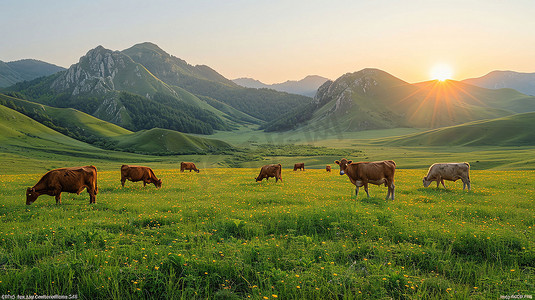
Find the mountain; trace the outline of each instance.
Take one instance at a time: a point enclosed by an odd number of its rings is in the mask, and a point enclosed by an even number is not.
[[[257,119],[264,121],[269,121],[296,107],[310,102],[312,98],[279,92],[273,90],[244,88],[227,79],[208,66],[201,65],[193,66],[181,59],[170,55],[154,44],[146,42],[146,43],[137,44],[132,47],[122,51],[136,62],[146,67],[149,72],[169,85],[179,87],[212,104],[217,105],[222,103]]]
[[[284,115],[280,118],[266,124],[262,128],[267,131],[280,131],[298,128],[316,131],[354,131],[402,127],[433,128],[455,125],[477,120],[501,117],[522,112],[535,111],[535,97],[531,97],[510,89],[502,90],[490,90],[450,80],[444,82],[430,81],[417,84],[410,84],[383,71],[376,69],[365,69],[357,72],[346,74],[334,81],[328,81],[320,87],[312,103]]]
[[[242,78],[233,79],[232,81],[237,84],[243,87],[250,88],[260,89],[263,88],[269,88],[273,89],[270,84],[266,84],[258,80],[251,78],[244,77]]]
[[[158,127],[184,132],[209,134],[216,130],[229,130],[230,126],[222,117],[209,110],[218,111],[192,94],[178,87],[171,86],[163,82],[152,74],[142,65],[133,61],[130,57],[118,51],[112,51],[99,46],[89,52],[67,70],[47,77],[28,82],[18,83],[8,89],[17,92],[34,101],[56,107],[67,107],[74,108],[133,131]]]
[[[535,96],[535,73],[522,73],[511,71],[492,71],[486,75],[478,78],[471,78],[462,81],[465,83],[485,88],[494,89],[509,88],[514,89],[522,93]]]
[[[432,146],[506,146],[510,147],[523,146],[535,146],[535,132],[532,128],[535,123],[535,112],[530,112],[494,119],[470,122],[464,124],[436,129],[420,133],[391,138],[386,138],[378,141],[377,143],[399,146],[413,146],[417,145]]]
[[[1,61],[0,62],[0,88],[10,86],[18,82],[32,80],[43,76],[47,76],[65,70],[65,68],[37,60],[31,59],[25,59],[6,63]]]
[[[278,91],[301,95],[310,97],[314,97],[318,88],[327,81],[330,79],[315,75],[310,75],[298,81],[288,81],[281,83],[267,85],[257,80],[250,78],[242,78],[234,79],[233,82],[244,87],[253,88],[264,88],[273,89]]]

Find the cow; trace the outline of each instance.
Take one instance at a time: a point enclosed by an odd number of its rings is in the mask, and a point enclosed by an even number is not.
[[[299,170],[297,169],[304,171],[305,169],[304,163],[298,163],[294,164],[294,171]]]
[[[193,170],[199,173],[200,170],[196,168],[195,164],[191,162],[181,162],[180,169],[181,172],[184,172],[184,170],[189,170],[191,172]]]
[[[157,178],[151,168],[142,166],[122,165],[121,170],[121,183],[123,187],[127,179],[133,182],[142,181],[144,188],[148,184],[153,183],[157,188],[161,188],[162,183],[161,179]]]
[[[440,182],[445,188],[444,180],[454,181],[461,179],[463,183],[463,192],[467,186],[469,191],[471,188],[470,178],[469,174],[470,170],[470,165],[466,162],[461,163],[436,163],[430,166],[427,175],[423,179],[423,186],[428,187],[432,181],[437,181],[437,189]]]
[[[257,182],[262,181],[265,177],[268,181],[270,177],[275,177],[276,183],[279,179],[280,180],[282,181],[281,172],[282,168],[281,164],[269,164],[271,165],[266,165],[261,168],[260,173],[256,179]]]
[[[331,166],[329,165],[326,166],[326,171],[329,172],[331,172]]]
[[[64,192],[80,194],[86,188],[90,196],[90,204],[96,203],[96,194],[98,193],[97,178],[97,169],[93,166],[85,166],[83,167],[79,167],[61,168],[52,170],[43,175],[36,185],[31,188],[27,188],[26,195],[26,204],[31,205],[39,196],[44,194],[52,196],[55,196],[56,204],[61,204],[61,193]]]
[[[349,161],[344,158],[340,161],[335,161],[336,164],[340,166],[340,175],[347,175],[352,183],[356,186],[356,196],[358,196],[359,188],[363,186],[369,198],[368,187],[368,183],[379,185],[384,184],[388,189],[386,199],[389,199],[390,195],[392,200],[394,200],[395,185],[394,184],[395,162],[391,160],[371,162],[359,162],[353,163],[350,159]]]

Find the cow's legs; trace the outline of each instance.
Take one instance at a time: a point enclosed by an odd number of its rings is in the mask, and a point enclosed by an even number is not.
[[[357,187],[356,185],[356,197],[358,197],[359,189],[358,185]]]
[[[56,192],[55,198],[56,202],[56,204],[61,204],[61,192]]]
[[[95,190],[91,189],[93,190],[89,190],[89,189],[87,190],[90,196],[90,204],[95,203],[96,201],[96,195]]]
[[[364,185],[364,188],[368,198],[370,197],[368,190],[368,185],[366,182]]]
[[[121,182],[123,188],[126,180],[126,178],[124,176],[121,176]]]
[[[441,178],[440,181],[443,187],[446,189],[444,181],[445,180]],[[438,184],[437,182],[437,186],[438,188]]]
[[[465,181],[463,178],[462,182],[463,180],[463,192],[467,186],[469,191],[470,191],[470,183],[469,179]]]
[[[146,182],[147,181],[143,180],[143,186],[146,187]]]
[[[395,188],[395,186],[392,182],[389,187],[390,189],[391,187],[391,199],[394,200]]]
[[[387,185],[387,194],[386,199],[387,201],[390,197],[392,191],[391,190],[391,186],[389,185]],[[385,184],[386,186],[386,183]]]

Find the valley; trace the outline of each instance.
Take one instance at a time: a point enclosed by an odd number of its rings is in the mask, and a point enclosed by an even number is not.
[[[510,89],[487,89],[459,81],[432,81],[410,84],[379,69],[364,69],[321,84],[313,98],[269,89],[241,87],[206,65],[192,65],[166,53],[153,43],[143,43],[119,52],[98,45],[65,71],[27,81],[21,81],[0,90],[0,236],[0,294],[69,294],[89,298],[133,299],[146,298],[237,299],[244,298],[321,299],[496,298],[508,290],[528,294],[533,288],[533,202],[532,198],[535,163],[535,97]],[[55,205],[53,197],[43,195],[29,207],[24,203],[24,191],[51,169],[92,164],[98,171],[98,192],[96,204],[87,205],[88,194],[63,194],[62,205]],[[356,161],[395,160],[396,201],[384,200],[385,187],[371,185],[371,197],[355,196],[355,188],[334,162],[344,157]],[[469,162],[473,190],[464,193],[459,181],[446,183],[447,189],[421,186],[428,166],[437,162]],[[128,181],[123,188],[119,181],[121,164],[149,166],[163,183],[161,189]],[[281,163],[283,181],[253,181],[261,166]],[[201,172],[180,172],[180,162],[194,162]],[[304,163],[305,171],[293,171],[294,163]]]

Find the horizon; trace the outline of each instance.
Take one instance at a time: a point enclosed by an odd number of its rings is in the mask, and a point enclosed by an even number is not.
[[[152,42],[169,54],[194,65],[207,65],[228,79],[251,78],[269,84],[300,80],[310,75],[317,75],[334,80],[345,74],[368,68],[380,69],[410,83],[429,81],[435,76],[445,79],[461,80],[483,76],[493,71],[502,70],[524,73],[535,73],[535,37],[528,31],[535,26],[535,3],[523,0],[515,1],[515,5],[498,1],[479,1],[420,2],[416,0],[399,4],[388,1],[361,2],[341,1],[327,3],[312,1],[258,1],[251,3],[242,0],[220,3],[213,1],[183,1],[179,3],[128,1],[109,2],[99,0],[89,3],[76,3],[25,1],[5,5],[0,20],[3,42],[0,46],[0,60],[6,62],[24,59],[35,59],[67,68],[74,64],[91,49],[101,45],[105,48],[120,51],[142,42]],[[438,65],[449,66],[448,74],[432,75],[432,70]]]

